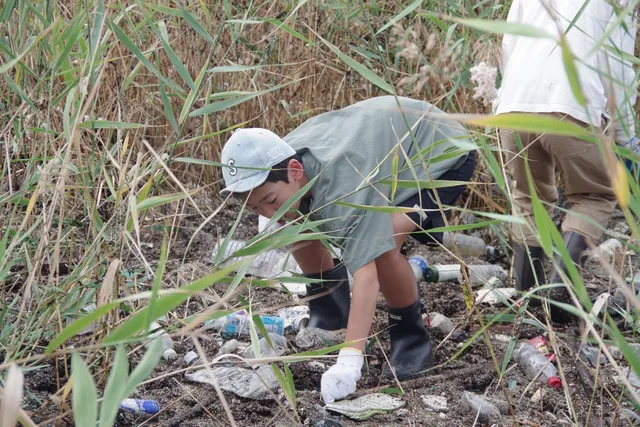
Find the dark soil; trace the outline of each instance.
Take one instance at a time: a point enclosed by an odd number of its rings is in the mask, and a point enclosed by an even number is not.
[[[512,403],[495,425],[618,425],[616,405],[612,397],[621,398],[620,390],[611,379],[612,371],[607,365],[599,373],[601,380],[594,394],[592,369],[575,360],[579,327],[554,327],[559,338],[560,358],[566,381],[567,391],[551,389],[541,382],[531,385],[519,368],[510,361],[501,382],[495,366],[502,366],[510,337],[520,340],[540,335],[543,331],[528,323],[514,323],[512,319],[494,323],[488,330],[491,348],[482,335],[460,353],[463,346],[480,327],[476,313],[482,313],[484,323],[505,308],[481,306],[473,317],[467,312],[462,285],[455,283],[422,284],[419,289],[428,310],[440,312],[458,323],[461,333],[454,339],[432,334],[435,348],[433,368],[421,377],[403,382],[405,407],[391,414],[379,415],[363,424],[325,412],[319,390],[323,367],[316,362],[298,362],[290,365],[296,388],[296,406],[299,422],[305,425],[408,425],[443,426],[474,425],[475,414],[463,412],[459,404],[462,393],[466,390]],[[152,419],[120,413],[117,425],[200,426],[230,425],[223,405],[212,387],[187,381],[181,370],[186,366],[182,359],[186,352],[195,348],[192,337],[177,337],[174,346],[180,358],[170,363],[162,360],[146,383],[138,387],[132,397],[158,400],[162,411]],[[194,233],[201,223],[197,215],[184,222],[172,245],[165,287],[179,287],[211,271],[211,251],[217,239],[225,237],[237,217],[238,209],[236,205],[222,211],[194,237]],[[67,381],[69,368],[60,357],[26,374],[26,394],[24,406],[37,422],[54,425],[52,420],[70,409],[55,404],[51,398]],[[278,400],[249,400],[224,392],[225,399],[238,426],[280,426],[297,425],[296,416],[281,392],[276,392]],[[358,385],[361,394],[384,386],[399,387],[381,376],[384,360],[383,352],[389,352],[388,334],[384,332],[387,322],[384,300],[380,296],[372,333],[379,332],[379,342],[371,346],[367,356],[366,370]],[[293,303],[292,297],[273,289],[256,288],[246,295],[263,310]],[[195,296],[173,313],[169,323],[180,325],[176,320],[201,311],[213,302],[203,296]],[[158,260],[162,236],[157,229],[143,228],[145,257],[149,260]],[[426,249],[410,240],[404,249],[406,254],[422,253],[432,264],[456,262],[448,254]],[[591,261],[583,276],[593,292],[607,289],[608,276]],[[257,233],[257,216],[247,212],[235,231],[234,238],[246,239]],[[195,335],[209,357],[213,358],[223,340],[210,330]],[[429,411],[422,402],[422,395],[440,395],[447,398],[449,410],[444,414]],[[131,369],[141,359],[144,348],[129,354]],[[609,228],[625,232],[624,219],[614,218]],[[541,402],[534,403],[529,399],[540,388],[548,392]],[[222,295],[228,285],[218,284],[209,289],[209,295]],[[545,324],[544,314],[539,307],[529,311]],[[74,425],[70,417],[58,418],[58,425]],[[499,262],[508,270],[510,260],[504,256]],[[570,418],[569,401],[578,420]],[[625,272],[630,275],[629,266],[636,261],[626,261]],[[482,260],[464,259],[468,263],[487,262]],[[212,210],[219,201],[213,200],[209,206]],[[602,390],[602,384],[606,385],[611,394]],[[286,336],[292,344],[294,336],[290,334]]]

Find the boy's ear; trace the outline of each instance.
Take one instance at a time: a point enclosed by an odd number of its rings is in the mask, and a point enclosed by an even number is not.
[[[288,163],[287,167],[288,171],[288,175],[290,179],[299,180],[303,177],[304,173],[304,169],[302,164],[298,161],[294,159],[291,159]]]

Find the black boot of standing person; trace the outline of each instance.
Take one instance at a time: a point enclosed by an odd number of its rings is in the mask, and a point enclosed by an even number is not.
[[[546,258],[544,251],[541,247],[528,246],[524,246],[514,241],[514,271],[515,287],[518,292],[525,293],[539,284],[545,284],[544,263]],[[540,301],[535,298],[531,298],[530,305],[540,305]]]

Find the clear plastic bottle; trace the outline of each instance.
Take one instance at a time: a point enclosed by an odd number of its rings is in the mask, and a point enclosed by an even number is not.
[[[454,282],[462,282],[461,272],[459,264],[440,265],[430,266],[424,257],[420,256],[412,256],[409,261],[418,283],[421,279],[431,283]],[[504,282],[507,278],[507,273],[501,266],[495,265],[471,265],[467,267],[471,284],[483,284],[492,278],[495,277]]]
[[[283,323],[285,331],[289,331],[298,332],[303,329],[307,327],[310,319],[309,307],[305,305],[306,306],[302,306],[290,307],[284,308],[278,311],[278,316],[283,319]]]
[[[418,284],[423,278],[425,272],[428,268],[428,262],[426,258],[420,255],[414,255],[407,259],[414,273],[415,279]]]
[[[292,271],[299,274],[302,273],[294,258],[285,250],[277,249],[279,250],[273,250],[259,254],[253,258],[247,273],[254,276],[266,278],[270,278],[284,276],[290,276]],[[231,240],[226,247],[220,259],[222,260],[229,259],[221,265],[225,267],[240,260],[248,261],[250,257],[230,258],[234,253],[243,248],[246,242],[235,240]],[[221,245],[217,244],[214,248],[212,259],[215,260]]]
[[[145,345],[146,349],[150,347],[154,339],[158,337],[161,341],[162,345],[162,358],[168,361],[176,360],[177,354],[174,349],[174,343],[172,337],[155,321],[150,324],[150,328],[153,332],[148,335],[149,340]]]
[[[253,320],[242,310],[240,311],[218,319],[204,322],[204,324],[220,332],[223,337],[229,338],[239,336],[250,336],[250,328],[249,323]],[[267,332],[276,334],[283,335],[284,331],[284,322],[282,318],[277,316],[270,316],[260,315],[260,318]],[[256,332],[260,335],[259,331]]]
[[[493,246],[489,246],[480,238],[475,237],[459,233],[444,232],[443,235],[443,246],[449,250],[453,250],[454,242],[460,253],[462,255],[472,256],[482,258],[491,258],[495,252],[495,248]]]
[[[536,347],[527,342],[521,342],[516,348],[513,353],[513,358],[524,371],[529,379],[531,380],[537,376],[542,371],[539,377],[539,379],[546,382],[551,387],[558,388],[562,385],[560,380],[557,376],[557,371],[555,367],[546,356],[541,353]]]

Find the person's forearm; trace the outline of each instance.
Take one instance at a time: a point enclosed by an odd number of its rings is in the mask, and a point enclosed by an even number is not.
[[[346,337],[345,342],[356,341],[351,347],[359,350],[363,350],[366,342],[365,339],[369,334],[375,311],[377,298],[379,290],[379,283],[377,279],[369,280],[359,279],[354,276],[354,284],[352,292],[351,304]]]

